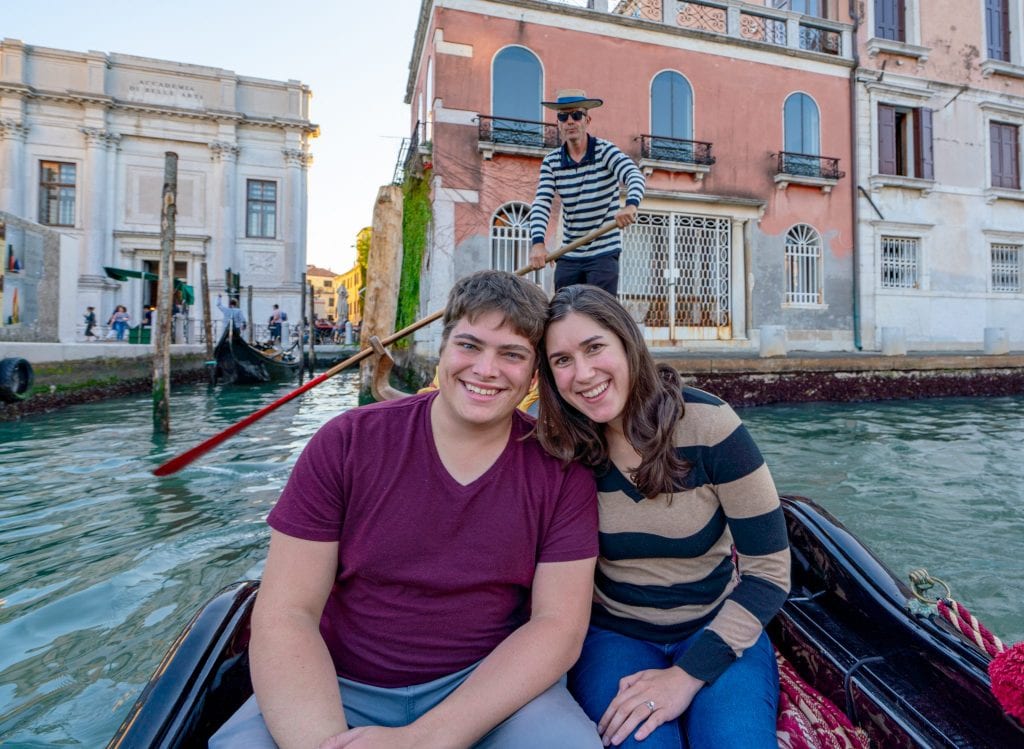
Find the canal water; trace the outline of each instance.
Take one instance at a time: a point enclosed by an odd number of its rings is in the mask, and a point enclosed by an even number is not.
[[[306,440],[328,417],[354,406],[358,397],[355,375],[342,374],[283,407],[173,477],[158,479],[149,473],[156,466],[285,393],[288,387],[210,391],[202,386],[175,391],[172,409],[173,434],[166,439],[152,437],[149,396],[85,405],[0,425],[0,744],[6,747],[103,746],[118,726],[171,641],[204,600],[223,585],[260,575],[268,533],[264,522]],[[839,518],[900,575],[921,566],[952,583],[954,595],[1007,641],[1024,640],[1024,397],[762,407],[740,411],[770,463],[780,491],[813,497]]]

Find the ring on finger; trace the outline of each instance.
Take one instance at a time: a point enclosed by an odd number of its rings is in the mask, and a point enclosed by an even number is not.
[[[652,700],[648,700],[643,704],[653,713],[656,709],[656,705],[654,701]]]

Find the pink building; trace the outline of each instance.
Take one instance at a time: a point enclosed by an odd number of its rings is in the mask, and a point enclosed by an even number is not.
[[[606,103],[592,112],[591,134],[613,141],[639,164],[648,178],[640,222],[625,233],[619,296],[643,323],[651,345],[681,345],[690,340],[705,348],[756,349],[765,326],[783,326],[790,349],[842,350],[853,348],[852,180],[845,175],[851,155],[851,90],[853,38],[845,3],[834,0],[777,0],[761,3],[709,0],[664,5],[658,0],[554,2],[526,0],[424,0],[406,92],[415,125],[416,163],[431,180],[432,224],[423,265],[420,295],[425,309],[439,308],[455,278],[488,266],[510,269],[524,266],[529,247],[527,217],[542,156],[558,145],[554,117],[540,105],[560,88],[581,88]],[[423,345],[436,344],[436,331],[424,331]],[[557,224],[549,231],[549,247],[558,246]],[[549,270],[537,278],[550,286]]]

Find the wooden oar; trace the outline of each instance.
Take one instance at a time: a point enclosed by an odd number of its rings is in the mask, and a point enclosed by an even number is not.
[[[165,476],[173,474],[185,467],[207,452],[286,403],[374,353],[373,346],[368,346],[356,354],[346,359],[282,397],[237,422],[192,448],[157,467],[153,472],[156,476]],[[549,254],[546,262],[554,261],[564,254],[591,242],[597,238],[616,228],[616,223],[612,221],[606,223],[593,232]],[[439,310],[382,339],[380,343],[386,346],[427,325],[443,316],[443,310]],[[516,270],[515,275],[524,275],[535,270],[532,266],[526,265]]]

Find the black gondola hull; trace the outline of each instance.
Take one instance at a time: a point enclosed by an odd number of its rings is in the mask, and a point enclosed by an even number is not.
[[[216,363],[215,381],[226,384],[247,385],[290,381],[296,379],[302,362],[285,355],[268,356],[245,341],[241,333],[235,327],[228,327],[216,346],[214,354]]]
[[[878,559],[824,510],[804,498],[782,497],[794,560],[792,593],[768,629],[774,643],[806,680],[838,706],[869,735],[873,746],[971,748],[1024,746],[1024,728],[1004,713],[990,691],[985,657],[948,629],[937,616],[912,614],[906,605],[911,593]],[[212,732],[252,694],[248,668],[249,617],[259,583],[249,581],[224,590],[199,613],[175,643],[108,747],[203,747]]]

